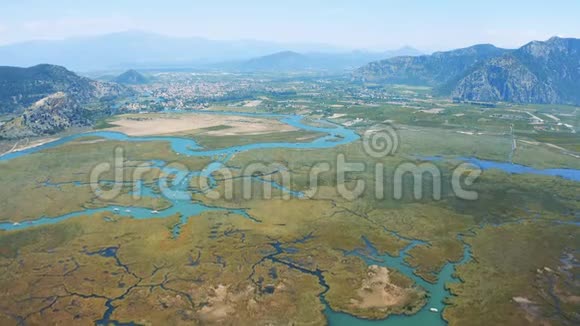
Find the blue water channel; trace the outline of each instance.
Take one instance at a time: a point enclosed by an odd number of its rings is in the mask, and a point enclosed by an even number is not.
[[[502,162],[486,160],[470,157],[460,157],[452,159],[474,164],[483,170],[495,169],[503,171],[512,174],[529,174],[560,177],[568,180],[580,182],[580,170],[576,169],[537,169],[532,167],[506,162]],[[440,156],[419,156],[416,158],[427,161],[443,161],[447,159]]]
[[[178,236],[180,229],[187,221],[189,217],[196,216],[209,211],[224,211],[234,214],[240,215],[259,223],[243,209],[231,209],[207,206],[200,203],[192,202],[190,195],[189,182],[193,177],[202,176],[208,178],[210,190],[216,187],[217,183],[212,173],[220,169],[234,154],[259,149],[287,148],[292,149],[313,149],[330,148],[355,141],[360,137],[353,131],[338,125],[331,124],[326,128],[313,126],[303,123],[303,117],[295,115],[270,115],[239,113],[234,115],[266,117],[276,118],[289,125],[304,130],[324,133],[325,135],[309,143],[271,142],[250,144],[218,149],[206,150],[201,147],[192,139],[176,137],[131,137],[119,132],[103,131],[83,133],[69,136],[35,147],[1,156],[0,161],[6,161],[62,145],[81,138],[93,136],[115,141],[135,142],[165,141],[170,143],[172,150],[181,155],[190,156],[219,158],[221,159],[208,165],[204,171],[182,171],[170,168],[163,168],[167,174],[179,177],[180,183],[164,192],[165,196],[171,203],[171,208],[159,211],[138,207],[109,206],[100,208],[88,209],[55,217],[44,217],[19,223],[0,223],[0,230],[21,230],[31,227],[57,223],[71,218],[105,212],[120,216],[131,216],[137,219],[166,218],[181,213],[181,221],[173,228],[173,235]],[[290,190],[272,181],[266,180],[256,176],[254,180],[268,183],[274,188],[298,198],[303,197],[302,193]],[[162,196],[153,191],[150,187],[140,184],[143,196],[156,197]],[[151,166],[163,167],[166,163],[162,161],[151,161]],[[59,186],[63,184],[52,184],[46,181],[45,186]],[[71,182],[74,186],[87,185],[77,182]],[[232,115],[232,113],[215,112],[214,114]],[[166,177],[158,183],[165,184]]]

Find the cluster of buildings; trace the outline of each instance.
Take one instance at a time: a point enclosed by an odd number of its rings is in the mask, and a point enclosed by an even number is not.
[[[136,86],[135,88],[141,95],[135,98],[121,106],[121,110],[136,111],[146,110],[153,111],[159,111],[169,109],[202,109],[207,107],[213,102],[247,97],[249,93],[253,92],[255,88],[255,83],[249,80],[232,80],[222,81],[218,80],[214,81],[205,79],[193,74],[176,73],[172,74],[164,73],[159,82],[151,84]]]

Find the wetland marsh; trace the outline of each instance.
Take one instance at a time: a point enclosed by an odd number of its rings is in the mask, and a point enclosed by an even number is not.
[[[447,185],[456,162],[474,160],[468,152],[450,156],[443,144],[434,163],[443,172],[443,195],[440,201],[427,198],[417,201],[407,195],[400,201],[387,196],[378,200],[366,191],[354,202],[337,194],[336,166],[319,176],[317,193],[301,197],[310,189],[309,170],[316,162],[331,162],[342,153],[352,162],[381,163],[392,169],[403,162],[420,162],[436,149],[423,150],[414,144],[437,141],[418,132],[401,131],[403,145],[395,155],[376,159],[366,155],[360,135],[364,132],[329,123],[305,123],[300,116],[264,116],[295,129],[223,141],[206,134],[205,142],[197,142],[198,132],[179,131],[179,135],[154,135],[130,136],[107,130],[75,135],[0,157],[3,206],[0,245],[1,284],[5,290],[0,300],[2,319],[15,324],[36,324],[47,319],[61,323],[132,324],[220,324],[233,317],[245,324],[308,324],[355,325],[373,323],[384,325],[461,324],[475,319],[482,324],[541,322],[544,315],[537,312],[552,309],[553,320],[575,321],[574,288],[560,286],[571,280],[561,256],[575,262],[578,246],[578,170],[571,169],[567,155],[553,154],[552,160],[568,167],[563,178],[528,168],[513,174],[514,165],[485,165],[480,179],[472,186],[481,196],[474,202],[456,199]],[[147,173],[123,186],[118,196],[105,201],[92,191],[88,172],[98,162],[112,162],[117,147],[124,148],[123,171],[130,176],[140,164],[148,164]],[[282,162],[293,179],[285,184],[279,170],[271,171],[271,179],[265,179],[267,173],[244,175],[241,167],[257,160],[262,163]],[[225,179],[218,175],[217,163],[233,170],[233,199],[207,198],[206,191],[224,191]],[[246,201],[240,190],[245,179],[253,179],[252,191],[261,192],[266,184],[275,185],[271,199],[254,196]],[[374,185],[373,171],[369,167],[344,180],[349,188],[359,179]],[[180,169],[163,170],[171,162],[180,162],[186,170],[184,181],[171,185]],[[194,181],[204,172],[210,180],[208,189],[199,188]],[[102,175],[104,188],[115,177],[110,170]],[[42,198],[45,204],[27,205],[26,198]],[[142,195],[136,200],[133,194],[136,182]],[[533,239],[543,239],[530,249],[527,243]],[[474,156],[495,158],[484,150]],[[236,113],[220,113],[216,116],[236,116]],[[20,188],[7,186],[18,183],[27,185]],[[521,279],[506,286],[503,281]],[[500,143],[504,140],[482,135]],[[505,291],[491,291],[505,285]],[[177,193],[190,193],[185,199]]]

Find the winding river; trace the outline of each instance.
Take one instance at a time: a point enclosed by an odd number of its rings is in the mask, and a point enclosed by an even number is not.
[[[172,173],[186,173],[184,180],[188,180],[203,173],[210,179],[210,187],[215,187],[216,181],[210,174],[225,164],[234,154],[259,149],[319,149],[330,148],[350,143],[361,138],[353,130],[324,121],[318,121],[321,126],[313,126],[305,123],[303,117],[296,115],[253,114],[249,113],[213,112],[217,114],[275,118],[289,125],[303,130],[323,133],[325,135],[308,143],[288,142],[257,143],[210,150],[203,149],[192,139],[173,137],[131,137],[118,132],[102,131],[84,133],[68,136],[46,144],[1,156],[0,161],[6,161],[65,144],[84,137],[94,136],[116,141],[137,142],[163,141],[169,142],[174,152],[187,156],[210,157],[216,159],[205,171],[185,172],[176,170]],[[365,239],[366,247],[356,251],[344,253],[347,255],[357,255],[369,264],[386,266],[397,269],[412,279],[429,293],[428,302],[420,312],[412,316],[396,315],[380,321],[370,321],[357,318],[346,314],[333,311],[327,306],[325,313],[331,325],[407,325],[447,325],[440,315],[445,307],[444,299],[450,295],[445,287],[445,283],[457,281],[453,276],[455,265],[467,262],[471,257],[470,248],[465,244],[463,260],[448,264],[439,272],[437,283],[429,283],[414,274],[414,269],[404,261],[409,252],[413,247],[426,244],[419,240],[407,239],[411,243],[396,257],[379,254],[372,244]],[[189,191],[189,182],[181,182],[172,189],[175,195],[165,196],[171,203],[170,207],[159,212],[140,207],[131,207],[111,206],[84,210],[56,217],[44,217],[19,223],[0,223],[0,230],[21,230],[37,226],[57,223],[71,218],[105,212],[115,215],[141,219],[166,218],[180,214],[182,219],[173,227],[173,236],[178,237],[182,226],[188,222],[188,218],[210,211],[219,211],[242,216],[256,223],[261,223],[243,209],[232,209],[208,206],[201,203],[191,201],[190,197],[177,196],[180,192]],[[580,170],[536,170],[505,163],[485,161],[468,158],[460,159],[479,165],[483,168],[498,168],[511,173],[530,173],[555,175],[580,182]],[[162,196],[146,185],[141,185],[144,196],[157,197]],[[295,197],[303,195],[272,182],[273,186]],[[166,162],[154,161],[152,165],[162,166]],[[317,275],[324,286],[323,274],[319,272]],[[438,313],[431,312],[429,308],[437,308]],[[45,186],[60,186],[47,182]],[[270,182],[261,179],[256,177],[257,181]],[[84,185],[73,181],[73,185]],[[323,293],[320,300],[325,303]]]

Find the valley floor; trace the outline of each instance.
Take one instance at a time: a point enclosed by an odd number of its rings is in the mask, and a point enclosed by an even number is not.
[[[305,119],[290,125],[278,119],[230,115],[125,115],[112,122],[123,132],[145,128],[136,135],[158,136],[196,142],[204,149],[176,148],[162,139],[121,141],[97,136],[81,137],[62,144],[0,162],[0,317],[5,325],[78,324],[187,324],[360,325],[378,322],[383,325],[574,325],[580,322],[578,295],[579,252],[580,244],[578,182],[563,177],[528,174],[513,174],[497,169],[485,169],[469,190],[478,192],[478,200],[464,200],[454,194],[452,174],[465,157],[505,161],[511,152],[511,140],[503,135],[479,135],[459,136],[453,131],[432,127],[398,126],[400,144],[395,154],[377,158],[369,155],[362,139],[367,127],[357,126],[355,131]],[[434,200],[429,189],[423,199],[413,198],[413,178],[402,178],[403,198],[394,199],[394,183],[386,183],[383,197],[376,197],[376,186],[405,163],[432,164],[441,174],[441,199]],[[556,149],[523,143],[514,156],[514,161],[539,168],[558,167],[580,170],[578,161]],[[100,197],[115,188],[114,162],[117,148],[123,148],[122,175],[138,177],[124,180],[116,196]],[[349,173],[343,181],[336,175],[341,154],[349,162],[365,162],[364,169]],[[338,189],[355,189],[359,180],[367,185],[358,198],[349,201]],[[312,183],[312,167],[325,162],[330,168],[318,174],[316,188]],[[90,172],[102,163],[110,163],[95,184]],[[385,168],[384,178],[377,179],[375,166]],[[214,167],[218,163],[230,169],[229,176]],[[433,186],[433,179],[426,179],[424,190]],[[262,170],[245,169],[259,162]],[[195,156],[195,150],[209,153]],[[437,154],[438,160],[426,159]]]

